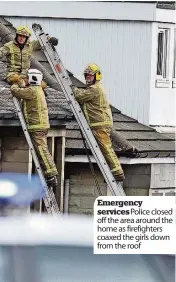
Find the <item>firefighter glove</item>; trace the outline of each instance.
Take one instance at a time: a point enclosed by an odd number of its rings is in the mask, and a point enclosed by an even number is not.
[[[49,40],[49,44],[50,42],[53,46],[57,46],[58,44],[58,39],[54,37],[50,37]]]

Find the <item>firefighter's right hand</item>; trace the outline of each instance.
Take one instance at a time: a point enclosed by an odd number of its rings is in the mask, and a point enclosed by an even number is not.
[[[72,91],[74,92],[77,88],[75,85],[72,85]]]
[[[19,74],[15,74],[11,75],[10,79],[9,79],[11,84],[18,84],[20,82],[20,78],[21,79]]]
[[[42,89],[45,89],[47,86],[46,82],[44,81],[42,81],[41,84]]]

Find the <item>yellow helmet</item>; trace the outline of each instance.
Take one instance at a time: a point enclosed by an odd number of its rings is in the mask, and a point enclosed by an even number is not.
[[[97,64],[92,63],[90,64],[86,67],[84,71],[84,75],[89,74],[95,75],[95,79],[96,81],[100,81],[102,78],[102,76],[99,66],[95,65]]]
[[[25,26],[21,26],[16,29],[16,34],[23,35],[27,37],[30,37],[31,33],[29,28]]]

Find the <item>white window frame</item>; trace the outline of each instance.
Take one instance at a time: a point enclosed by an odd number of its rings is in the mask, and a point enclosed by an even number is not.
[[[176,190],[173,188],[169,188],[165,189],[164,187],[164,189],[160,188],[150,188],[149,191],[149,196],[171,196],[166,194],[169,193],[173,193],[174,191],[176,196]],[[158,195],[161,194],[163,195]]]
[[[156,66],[156,87],[159,87],[166,88],[170,87],[169,74],[169,64],[170,46],[170,28],[164,28],[160,27],[158,28],[157,37],[157,49]],[[158,74],[158,59],[159,41],[159,34],[164,34],[164,38],[163,47],[162,46],[164,57],[166,59],[162,59],[162,74]],[[167,35],[167,43],[166,40],[166,33]],[[165,75],[164,73],[165,71]]]
[[[176,88],[176,29],[174,29],[174,49],[173,62],[173,66],[172,81],[172,87],[175,88]]]

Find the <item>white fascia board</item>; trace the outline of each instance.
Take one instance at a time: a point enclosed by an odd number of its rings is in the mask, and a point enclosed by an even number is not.
[[[153,128],[158,132],[161,133],[166,133],[164,134],[169,133],[175,133],[176,135],[176,127],[162,126],[149,126]]]
[[[156,16],[156,7],[155,3],[145,2],[147,3],[133,3],[117,2],[79,1],[19,1],[0,1],[0,14],[5,16],[28,17],[37,17],[58,18],[81,19],[87,19],[122,20],[148,21],[154,21]]]
[[[135,158],[129,159],[131,158],[120,157],[119,160],[121,164],[153,164],[151,163],[158,164],[164,164],[175,163],[175,159],[170,157],[166,158]],[[88,163],[88,160],[87,156],[81,155],[67,155],[65,158],[65,162],[82,163]],[[92,163],[96,163],[96,162],[93,156],[90,156],[91,160]]]
[[[176,23],[176,10],[162,9],[156,9],[156,20],[157,22],[170,23]]]

